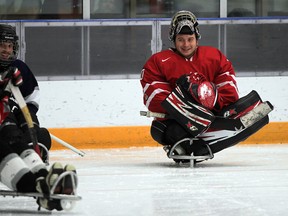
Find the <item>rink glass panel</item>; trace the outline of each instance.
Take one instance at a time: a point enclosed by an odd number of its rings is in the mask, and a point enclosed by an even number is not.
[[[140,74],[143,65],[149,57],[153,54],[153,50],[159,51],[161,45],[151,43],[160,39],[162,43],[162,49],[166,49],[173,45],[168,39],[168,25],[161,25],[160,30],[155,36],[152,32],[154,27],[152,25],[134,26],[118,25],[120,26],[66,26],[56,27],[50,26],[38,27],[25,27],[25,37],[23,38],[25,46],[21,46],[21,57],[26,61],[36,75],[46,77],[54,76],[58,77],[63,76],[99,76],[99,78],[104,78],[108,76],[115,78],[126,78],[130,76]],[[287,24],[228,24],[226,25],[200,25],[201,40],[199,41],[200,45],[211,46],[219,48],[232,62],[236,71],[243,76],[260,73],[265,75],[274,74],[283,75],[288,67],[285,57],[288,44],[287,38],[288,34],[287,30]],[[158,50],[153,48],[158,45]]]
[[[287,0],[221,0],[200,0],[202,1],[196,0],[92,0],[88,1],[80,0],[17,0],[0,0],[0,16],[1,20],[42,19],[92,19],[107,18],[111,19],[120,18],[170,18],[176,11],[183,10],[189,10],[195,13],[198,18],[240,17],[245,17],[288,16],[288,4]]]

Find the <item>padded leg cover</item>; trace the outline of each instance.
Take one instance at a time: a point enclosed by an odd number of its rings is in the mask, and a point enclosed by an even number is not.
[[[183,89],[179,86],[177,86],[165,100],[161,104],[163,107],[169,114],[175,120],[186,129],[186,131],[192,135],[192,137],[196,137],[200,134],[207,130],[211,123],[214,121],[215,117],[211,111],[206,108],[202,106],[197,104],[191,96]]]
[[[208,143],[213,153],[219,152],[220,151],[224,149],[235,145],[245,140],[253,134],[255,133],[267,124],[269,123],[269,119],[268,116],[266,116],[254,124],[250,127],[242,130],[236,131],[218,130],[220,131],[209,131],[209,130],[200,136],[198,137],[202,139],[203,143],[204,142]]]
[[[237,101],[235,103],[231,104],[223,109],[223,110],[216,115],[221,116],[222,116],[226,118],[237,118],[244,115],[262,102],[262,100],[259,95],[255,90],[253,90],[247,95],[241,98]]]
[[[211,124],[210,128],[201,134],[193,141],[193,145],[190,150],[189,145],[183,146],[188,154],[196,150],[198,155],[202,155],[207,153],[206,143],[208,144],[212,152],[215,153],[232,146],[237,144],[242,141],[243,141],[269,123],[269,119],[268,115],[267,115],[249,127],[244,129],[242,128],[233,127],[232,126],[233,130],[224,130],[221,128],[212,128],[213,124]],[[174,119],[170,119],[163,121],[153,121],[151,128],[151,134],[154,140],[163,145],[173,145],[180,140],[184,138],[194,138],[191,134]],[[238,118],[244,115],[255,107],[259,105],[262,101],[256,91],[252,91],[247,95],[239,99],[238,101],[222,110],[222,112],[218,114],[220,116],[232,118]]]
[[[191,137],[191,135],[178,123],[174,120],[173,119],[169,119],[169,120],[162,121],[154,120],[152,123],[150,131],[152,138],[160,144],[165,145],[163,146],[169,145],[173,145],[180,140],[184,138]]]
[[[212,128],[212,126],[204,133],[199,136],[202,140],[204,142],[208,143],[213,153],[219,152],[224,149],[237,144],[242,141],[243,141],[269,123],[269,119],[268,115],[267,115],[249,127],[244,129],[235,127],[235,130],[224,130],[216,128]],[[251,91],[249,94],[239,99],[238,101],[222,110],[218,115],[222,116],[236,119],[244,115],[251,110],[263,102],[260,97],[256,91]]]
[[[29,168],[19,156],[18,154],[14,153],[10,145],[6,143],[0,142],[0,181],[12,190],[21,191],[19,192],[35,191],[35,179],[34,175],[30,172]]]

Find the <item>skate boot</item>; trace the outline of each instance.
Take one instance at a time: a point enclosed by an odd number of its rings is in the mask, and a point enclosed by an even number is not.
[[[58,200],[49,198],[50,194],[58,194],[62,192],[62,182],[63,181],[59,180],[59,176],[63,173],[64,170],[63,167],[61,163],[55,162],[52,166],[49,171],[48,174],[45,178],[43,177],[39,177],[36,181],[36,190],[40,193],[44,194],[44,198],[37,198],[37,203],[39,206],[39,211],[41,207],[42,207],[46,209],[51,211],[51,210],[55,209],[59,211],[63,210],[59,198]]]
[[[63,172],[64,177],[62,178],[64,178],[62,182],[62,193],[65,194],[76,194],[76,190],[78,182],[77,183],[77,178],[76,169],[73,165],[69,164],[67,164],[64,169],[64,174]]]

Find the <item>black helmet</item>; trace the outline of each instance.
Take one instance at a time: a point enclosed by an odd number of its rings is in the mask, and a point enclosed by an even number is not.
[[[13,52],[9,58],[10,59],[1,59],[1,55],[0,58],[0,67],[3,69],[5,69],[9,67],[11,63],[15,61],[18,55],[19,46],[18,41],[18,37],[16,34],[15,28],[12,27],[12,26],[4,24],[0,24],[0,43],[5,42],[12,42],[13,44]]]
[[[192,34],[196,33],[195,34],[197,39],[199,39],[202,37],[201,36],[199,32],[198,24],[196,16],[192,13],[193,12],[183,10],[176,13],[175,13],[171,20],[170,27],[169,35],[169,39],[172,41],[174,41],[177,34],[181,33],[183,30],[187,33],[188,32]],[[184,27],[187,29],[182,29]]]

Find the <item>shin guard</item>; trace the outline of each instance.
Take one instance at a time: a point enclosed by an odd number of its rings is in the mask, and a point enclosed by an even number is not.
[[[12,154],[8,154],[5,158],[4,157],[0,164],[0,181],[12,190],[18,190],[17,185],[20,180],[27,174],[31,171],[29,169],[28,167],[18,155],[14,153],[10,153]]]
[[[237,144],[240,142],[245,140],[253,134],[269,123],[269,118],[267,114],[248,127],[242,128],[244,127],[238,127],[237,128],[235,124],[234,130],[229,130],[221,128],[214,127],[213,125],[204,133],[199,136],[202,140],[208,143],[213,153],[215,153],[232,146]],[[225,108],[219,115],[228,118],[237,119],[243,116],[263,102],[260,97],[256,91],[252,91],[247,95],[241,98],[236,102]]]
[[[20,156],[27,166],[28,166],[32,173],[36,173],[40,171],[42,169],[46,170],[46,167],[39,155],[32,149],[28,149],[24,151],[20,154]]]

